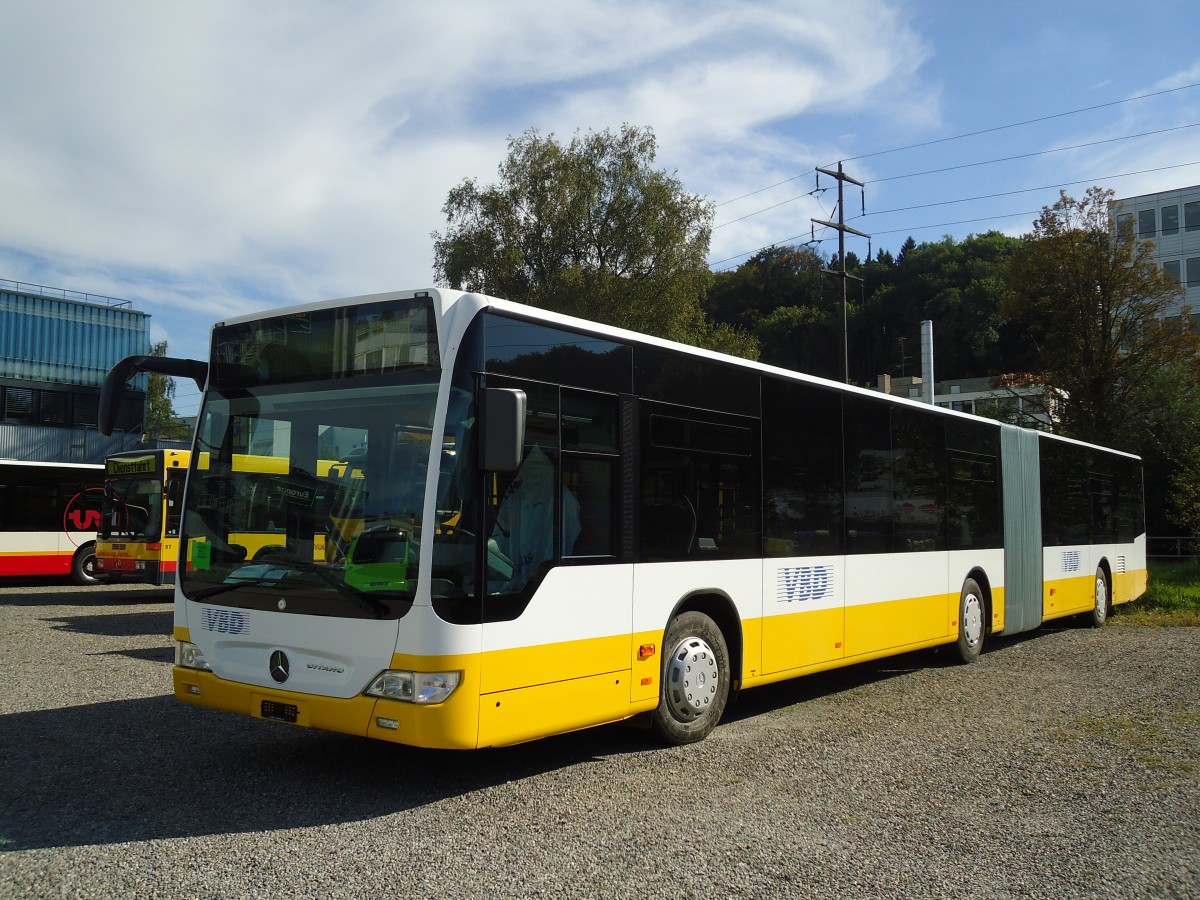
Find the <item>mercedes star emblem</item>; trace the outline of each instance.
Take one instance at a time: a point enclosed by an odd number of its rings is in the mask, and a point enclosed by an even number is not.
[[[284,652],[280,650],[276,650],[271,655],[269,664],[269,668],[272,678],[277,682],[282,683],[286,681],[289,676],[290,666],[288,658]]]

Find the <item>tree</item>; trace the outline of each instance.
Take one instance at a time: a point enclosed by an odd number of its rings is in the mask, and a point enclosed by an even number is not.
[[[457,289],[478,291],[667,338],[751,356],[758,351],[752,339],[725,326],[711,324],[700,307],[712,277],[706,261],[714,211],[712,203],[686,192],[677,178],[653,167],[657,147],[652,129],[624,125],[620,131],[577,133],[566,146],[532,129],[508,142],[508,155],[499,167],[500,184],[482,187],[472,178],[451,189],[443,209],[448,224],[445,233],[433,232],[437,281]]]
[[[1026,368],[1048,397],[1058,395],[1058,427],[1065,435],[1135,451],[1141,442],[1149,417],[1162,406],[1160,373],[1169,368],[1176,373],[1177,389],[1194,392],[1200,384],[1200,363],[1195,336],[1181,322],[1165,320],[1164,315],[1179,293],[1179,286],[1168,279],[1153,260],[1151,245],[1111,231],[1108,210],[1113,191],[1092,187],[1080,201],[1061,193],[1058,203],[1045,208],[1010,263],[1010,293],[1003,309],[1007,319],[1016,325],[1026,344]]]
[[[749,332],[755,331],[761,321],[783,307],[821,307],[822,301],[824,259],[807,247],[771,246],[755,253],[735,269],[717,274],[706,295],[703,308],[713,320]]]
[[[152,438],[168,440],[187,440],[189,436],[186,425],[178,418],[173,405],[176,386],[173,378],[152,371],[148,375],[146,433]],[[150,356],[165,357],[168,343],[163,340],[152,346]]]

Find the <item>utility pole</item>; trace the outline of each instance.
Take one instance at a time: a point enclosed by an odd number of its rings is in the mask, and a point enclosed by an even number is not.
[[[810,221],[837,230],[839,234],[839,270],[822,270],[828,273],[839,275],[841,283],[841,323],[843,348],[842,361],[843,382],[849,384],[847,295],[847,278],[853,278],[862,283],[862,279],[848,274],[846,269],[845,232],[870,239],[870,235],[845,225],[844,206],[844,182],[848,181],[862,188],[866,185],[844,173],[842,162],[839,161],[836,172],[818,166],[817,172],[826,174],[836,179],[838,183],[838,222],[834,223],[816,219]]]

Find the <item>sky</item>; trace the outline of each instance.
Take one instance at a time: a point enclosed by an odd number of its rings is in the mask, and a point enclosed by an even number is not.
[[[845,222],[872,239],[847,236],[847,249],[859,255],[993,230],[1020,236],[1062,189],[1077,197],[1096,184],[1124,197],[1200,184],[1200,53],[1193,0],[1040,0],[840,0],[835,4],[793,0],[468,0],[360,2],[341,0],[1,0],[0,279],[123,299],[151,315],[151,340],[167,340],[170,355],[204,359],[212,323],[231,316],[304,302],[434,285],[432,233],[447,228],[442,207],[451,188],[469,178],[494,184],[510,138],[533,128],[566,142],[577,132],[649,125],[658,139],[655,164],[716,205],[709,261],[716,271],[734,267],[762,247],[817,241],[826,256],[837,249],[837,233],[810,223],[838,218],[836,181],[815,171],[839,165],[865,188],[846,185]],[[178,382],[176,410],[193,413],[199,397],[191,383]]]

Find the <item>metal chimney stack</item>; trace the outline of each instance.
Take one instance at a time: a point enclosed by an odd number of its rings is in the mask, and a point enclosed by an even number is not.
[[[933,405],[935,401],[934,396],[934,369],[933,346],[933,324],[931,320],[924,320],[920,323],[921,331],[922,396],[923,402]]]

